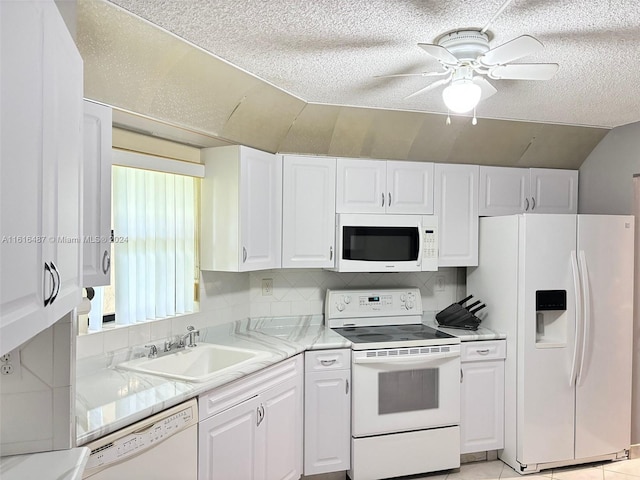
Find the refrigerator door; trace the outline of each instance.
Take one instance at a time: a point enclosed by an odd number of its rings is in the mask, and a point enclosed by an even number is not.
[[[617,452],[630,447],[631,386],[634,260],[634,218],[629,216],[578,215],[578,250],[581,261],[581,272],[588,302],[585,309],[584,337],[580,339],[580,349],[576,395],[576,419],[575,458],[584,458]]]
[[[571,373],[576,335],[576,298],[571,254],[576,250],[576,215],[526,214],[520,217],[520,262],[518,286],[517,413],[518,422],[517,441],[517,460],[522,464],[535,464],[568,460],[574,457],[574,410],[575,388],[571,381]],[[566,291],[566,306],[552,310],[554,303],[546,304],[545,308],[537,312],[536,291]]]

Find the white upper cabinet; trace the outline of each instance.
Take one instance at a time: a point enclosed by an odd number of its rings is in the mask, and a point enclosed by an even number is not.
[[[108,285],[110,281],[111,249],[111,187],[112,111],[110,107],[91,102],[84,101],[84,130],[83,195],[84,199],[83,204],[84,213],[83,226],[84,251],[83,274],[83,286],[88,287]]]
[[[490,167],[480,166],[479,205],[479,216],[493,216],[526,213],[577,213],[578,171],[557,169]]]
[[[205,164],[205,177],[202,182],[200,257],[202,270],[235,271],[250,271],[276,268],[281,267],[282,157],[243,146],[229,146],[203,149],[201,154]]]
[[[434,208],[435,214],[438,218],[439,232],[439,267],[450,266],[477,266],[478,262],[478,188],[479,166],[475,165],[443,164],[435,164],[435,197]]]
[[[530,179],[532,202],[530,210],[533,213],[562,213],[573,214],[577,213],[578,185],[578,171],[574,170],[546,169],[532,168],[530,171]]]
[[[517,214],[525,211],[530,202],[529,197],[529,168],[515,168],[480,166],[479,171],[480,176],[479,191],[479,216],[491,216]]]
[[[1,165],[1,192],[0,255],[2,266],[0,270],[0,355],[14,349],[53,323],[77,305],[81,301],[82,259],[81,219],[82,103],[82,60],[55,4],[51,2],[0,2],[0,26],[2,102]]]
[[[336,158],[295,156],[283,155],[282,255],[282,268],[330,268],[334,267],[335,249],[335,206]]]
[[[433,177],[434,163],[350,159],[340,158],[337,161],[337,186],[336,213],[386,213],[409,214],[433,214]]]

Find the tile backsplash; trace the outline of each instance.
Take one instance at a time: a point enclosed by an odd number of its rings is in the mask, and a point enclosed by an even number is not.
[[[10,359],[3,363],[12,364],[13,373],[0,376],[0,400],[2,412],[0,416],[0,429],[1,433],[0,456],[71,448],[75,441],[74,398],[75,365],[73,352],[75,337],[72,314],[68,314],[53,325],[40,333],[23,345],[10,353]]]
[[[374,273],[341,273],[316,269],[283,269],[259,271],[247,273],[214,272],[202,271],[200,286],[200,311],[194,314],[142,323],[130,326],[107,329],[103,331],[79,336],[77,342],[77,358],[80,359],[150,342],[158,342],[186,331],[186,325],[193,325],[197,328],[218,325],[249,317],[323,314],[326,289],[417,286],[421,291],[424,311],[439,311],[464,295],[465,281],[458,268],[442,268],[437,272]],[[265,279],[271,279],[273,284],[268,295],[263,294],[262,284]]]

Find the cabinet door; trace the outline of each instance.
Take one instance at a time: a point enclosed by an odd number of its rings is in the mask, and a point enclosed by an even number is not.
[[[531,211],[534,213],[562,213],[573,214],[577,213],[578,177],[578,171],[573,170],[545,169],[532,168],[530,171],[532,206]]]
[[[44,62],[43,69],[44,79],[43,102],[43,159],[46,170],[43,191],[48,192],[43,210],[49,235],[56,240],[44,247],[49,251],[48,257],[55,275],[55,292],[49,307],[52,322],[57,320],[80,303],[82,284],[82,143],[83,107],[83,65],[82,60],[61,16],[55,7],[45,9],[44,24]]]
[[[329,268],[334,266],[335,232],[335,204],[336,158],[323,158],[283,156],[283,199],[282,268]]]
[[[461,435],[461,454],[465,453],[501,449],[504,445],[504,360],[486,361],[462,363],[460,437]]]
[[[350,469],[351,411],[350,382],[350,370],[336,370],[334,371],[319,371],[306,374],[305,379],[305,407],[304,418],[305,422],[304,437],[304,475],[311,475],[348,470]]]
[[[384,213],[386,204],[386,161],[365,160],[337,158],[337,167],[336,208],[336,213]]]
[[[302,379],[300,375],[268,390],[259,396],[259,400],[264,409],[264,418],[258,429],[262,431],[262,436],[265,447],[265,462],[263,468],[263,479],[268,480],[296,480],[302,475],[302,444],[303,440],[302,429]]]
[[[2,88],[1,128],[0,199],[1,212],[0,217],[0,334],[0,355],[8,352],[36,334],[47,326],[43,302],[50,294],[50,290],[43,291],[43,282],[51,280],[50,274],[45,271],[42,255],[42,241],[45,241],[41,212],[43,204],[42,192],[43,172],[42,149],[43,33],[43,5],[39,3],[13,2],[0,2],[0,73]]]
[[[83,245],[84,249],[83,258],[83,287],[108,285],[110,280],[111,246],[110,238],[111,234],[111,177],[112,119],[112,112],[111,108],[91,102],[84,101],[84,127],[83,136],[84,140],[83,185]]]
[[[434,210],[439,222],[439,267],[450,266],[477,266],[478,262],[478,183],[479,167],[475,165],[435,164],[435,197]]]
[[[246,271],[275,268],[281,267],[281,223],[282,193],[282,162],[280,157],[272,154],[240,146],[240,176],[240,233],[241,247],[239,251],[240,257],[239,261],[240,271]]]
[[[529,197],[529,169],[523,168],[489,167],[479,166],[479,216],[492,216],[518,214],[530,210],[531,204]]]
[[[386,212],[401,214],[433,214],[433,184],[434,164],[421,162],[387,161],[387,203]]]
[[[252,480],[263,479],[262,472],[257,467],[259,460],[264,461],[264,443],[258,439],[258,412],[260,405],[257,395],[237,405],[211,417],[199,423],[198,442],[198,479],[203,480]]]

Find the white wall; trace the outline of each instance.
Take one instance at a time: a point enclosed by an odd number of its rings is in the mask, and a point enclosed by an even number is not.
[[[640,258],[640,231],[638,227],[640,220],[640,200],[636,197],[634,201],[634,191],[638,189],[639,180],[634,181],[634,174],[640,174],[640,122],[615,128],[609,132],[588,157],[580,168],[579,175],[579,213],[590,214],[636,214],[636,236],[635,245],[636,259]],[[632,425],[631,438],[632,444],[640,444],[640,292],[640,284],[639,262],[636,260],[636,283],[635,288],[633,384],[632,405]],[[635,194],[640,196],[640,192]]]
[[[633,214],[633,175],[640,173],[640,122],[614,128],[605,137],[595,148],[579,169],[579,213],[600,214]]]

